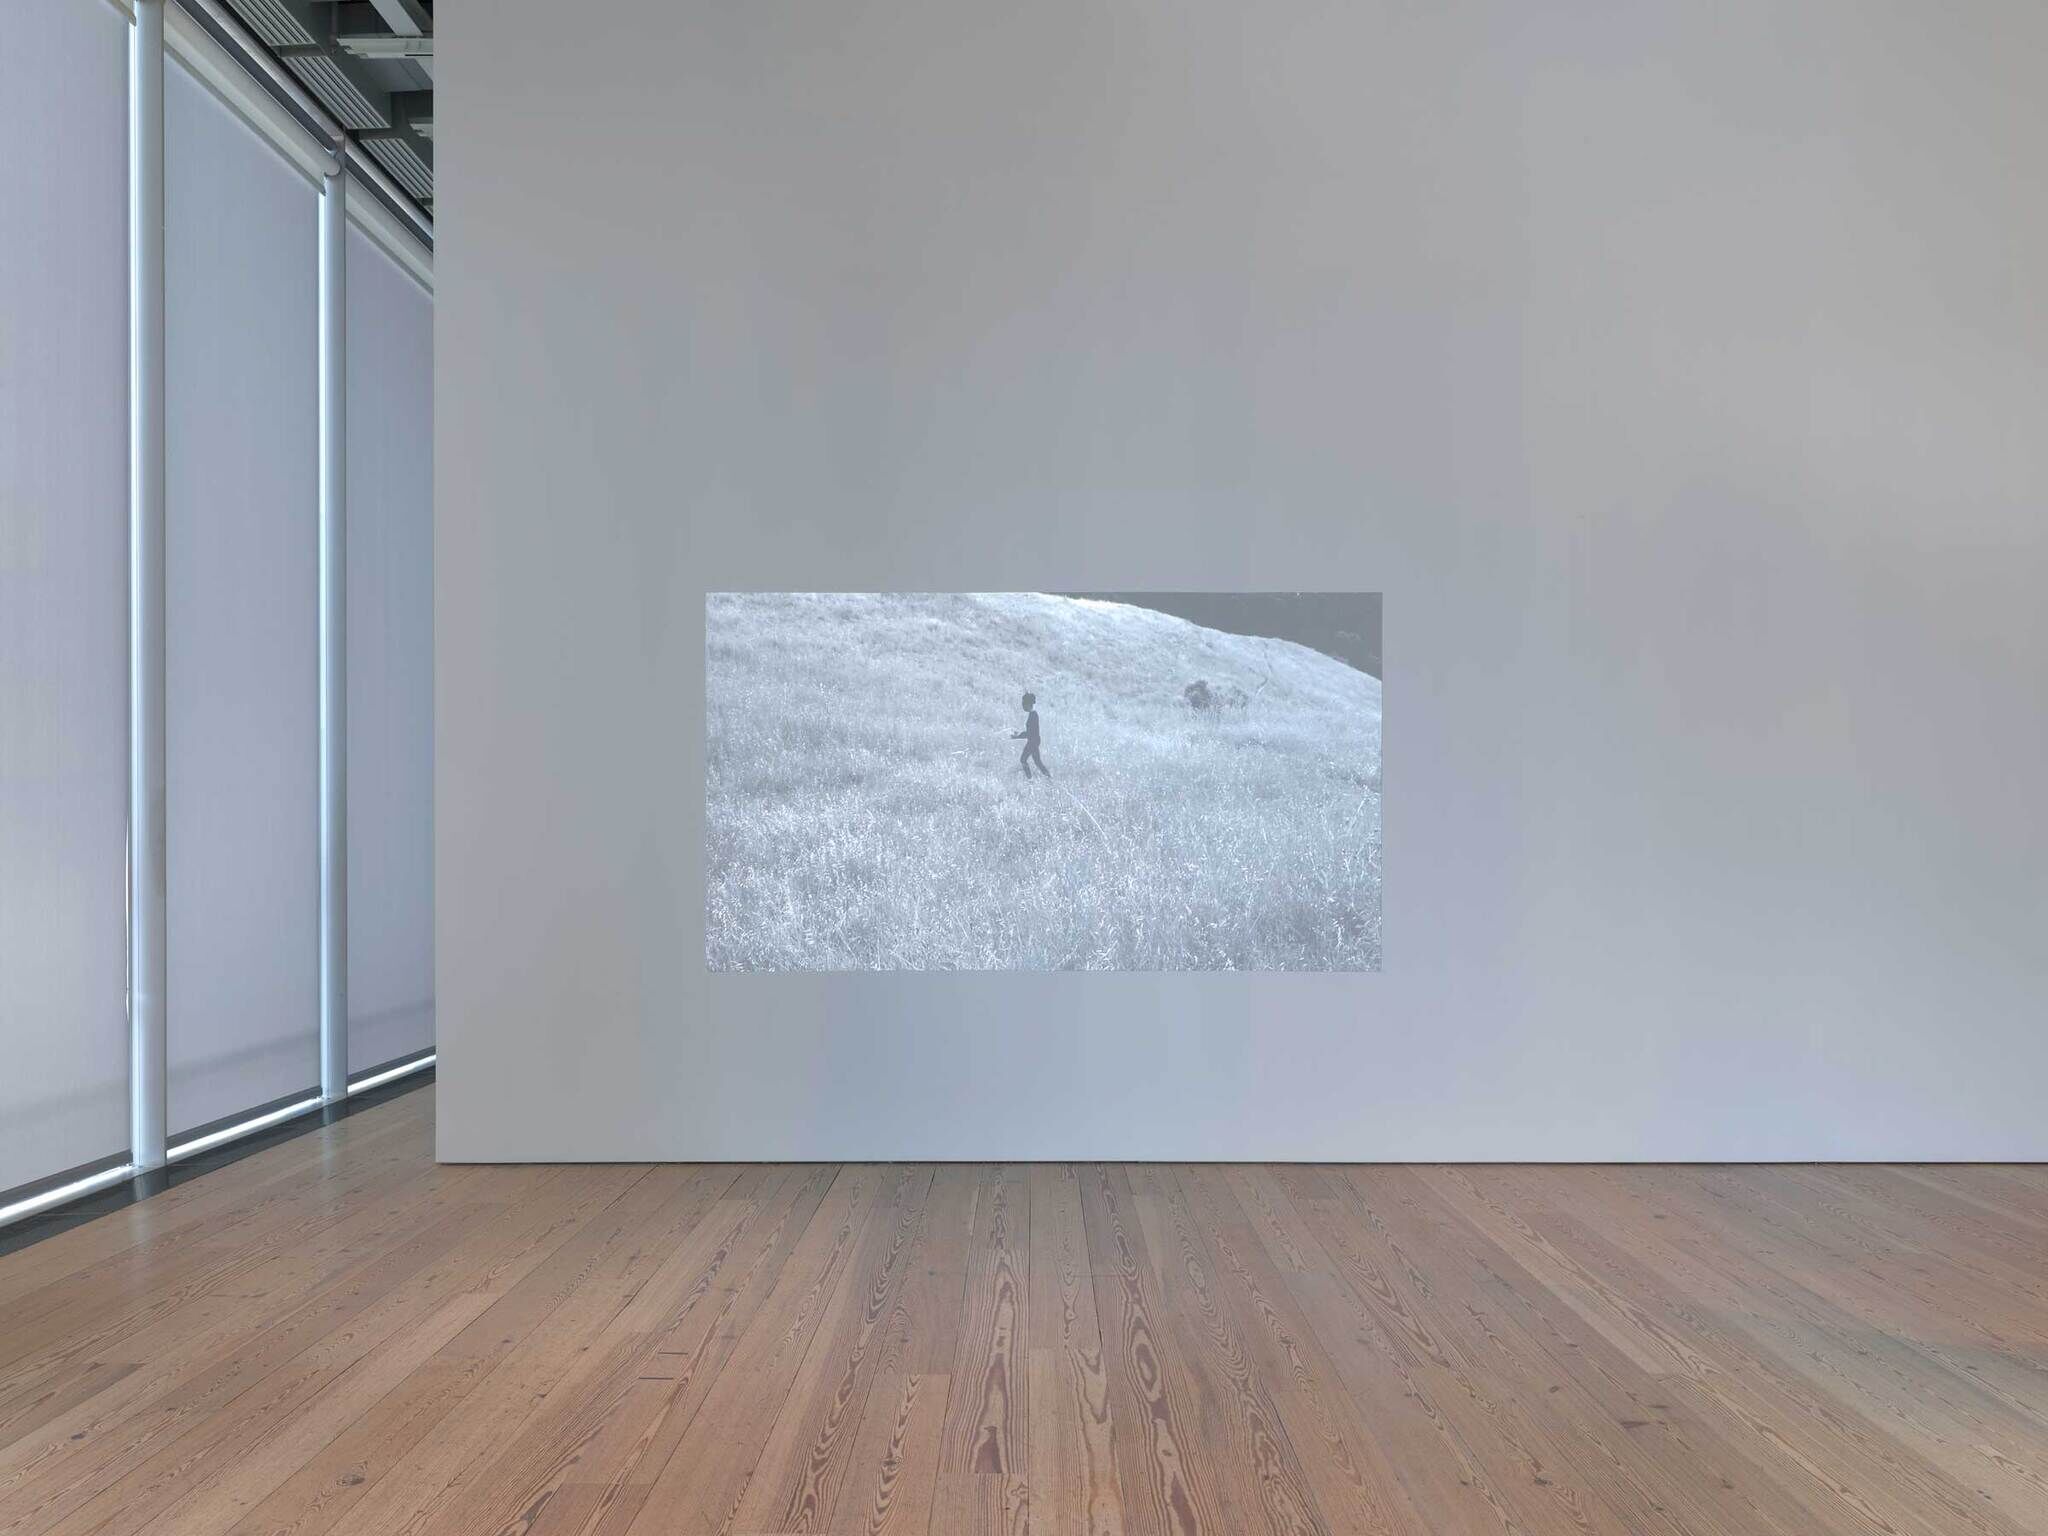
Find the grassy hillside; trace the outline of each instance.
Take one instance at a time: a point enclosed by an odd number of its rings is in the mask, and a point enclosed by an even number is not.
[[[1334,659],[1288,642],[1223,634],[1147,608],[1034,594],[713,594],[707,598],[706,959],[717,970],[982,969],[1378,969],[1380,957],[1380,683]],[[1018,772],[1019,694],[1036,692],[1050,783]],[[1182,692],[1194,680],[1246,695],[1243,707],[1193,710]]]

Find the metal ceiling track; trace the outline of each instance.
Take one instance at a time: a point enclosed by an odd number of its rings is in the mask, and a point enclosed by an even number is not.
[[[361,28],[362,20],[353,13],[373,11],[369,4],[338,4],[324,43],[298,12],[313,7],[297,0],[173,0],[176,5],[230,55],[271,98],[327,149],[340,152],[359,183],[429,250],[433,249],[431,134],[431,91],[386,88],[370,77],[347,49],[352,40],[397,35],[426,55],[377,55],[431,67],[431,17],[412,0],[379,0],[374,12],[402,15],[421,30],[412,34],[341,33],[342,27]]]

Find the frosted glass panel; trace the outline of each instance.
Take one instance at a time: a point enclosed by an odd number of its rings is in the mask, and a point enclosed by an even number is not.
[[[313,186],[178,65],[167,72],[167,722],[169,928],[169,1126],[172,1134],[318,1085],[317,516],[317,201]]]
[[[351,229],[347,251],[348,493],[349,1064],[352,1072],[430,1047],[434,1036],[432,801],[433,651],[432,420],[432,301],[424,290],[367,239]]]
[[[0,58],[0,206],[10,210],[0,249],[0,1191],[126,1151],[128,1141],[125,991],[127,345],[125,25],[111,8],[68,0],[9,0],[9,43]]]

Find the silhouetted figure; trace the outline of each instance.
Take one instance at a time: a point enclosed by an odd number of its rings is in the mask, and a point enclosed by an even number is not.
[[[1022,698],[1022,705],[1026,712],[1025,729],[1010,738],[1025,741],[1019,760],[1020,767],[1027,779],[1031,777],[1031,768],[1034,763],[1042,775],[1049,779],[1050,775],[1040,756],[1040,728],[1039,719],[1035,706],[1035,696],[1027,691]]]

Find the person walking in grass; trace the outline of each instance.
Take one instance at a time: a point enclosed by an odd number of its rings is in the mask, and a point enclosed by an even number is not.
[[[1040,756],[1040,726],[1034,694],[1027,692],[1022,695],[1022,705],[1026,713],[1025,729],[1010,738],[1025,742],[1019,758],[1020,767],[1027,779],[1031,777],[1031,768],[1034,763],[1045,778],[1051,777]]]

